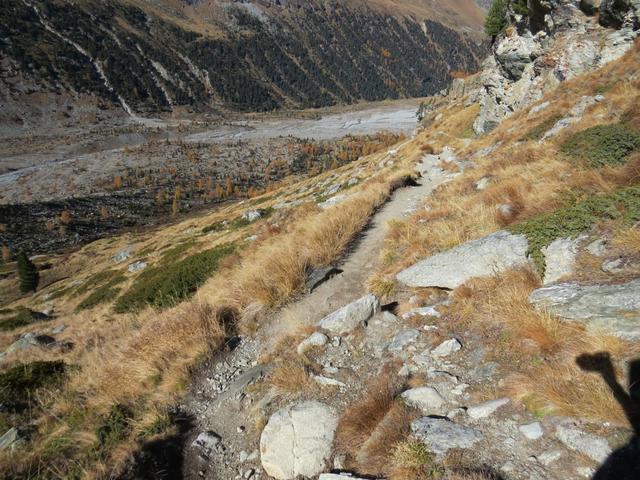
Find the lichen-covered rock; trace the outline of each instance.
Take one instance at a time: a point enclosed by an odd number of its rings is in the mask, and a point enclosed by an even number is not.
[[[261,462],[266,474],[279,480],[287,480],[299,477],[314,477],[324,470],[331,455],[334,436],[337,425],[337,416],[330,407],[315,401],[309,401],[280,409],[271,416],[261,435],[260,442]]]

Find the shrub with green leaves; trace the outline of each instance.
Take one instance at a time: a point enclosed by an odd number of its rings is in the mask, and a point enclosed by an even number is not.
[[[593,227],[597,222],[603,219],[615,219],[627,224],[640,220],[640,185],[617,190],[606,194],[596,195],[546,214],[540,215],[509,227],[511,232],[525,235],[529,242],[529,253],[540,273],[543,274],[545,270],[545,263],[542,249],[550,244],[555,240],[561,238],[573,238]]]
[[[119,404],[113,405],[108,414],[102,417],[95,431],[97,439],[95,447],[95,452],[100,456],[108,453],[131,433],[133,413],[128,407]]]
[[[493,0],[487,15],[484,26],[484,30],[487,35],[494,37],[503,32],[507,25],[507,20],[506,16],[507,10],[507,0]]]
[[[570,157],[584,159],[591,167],[596,168],[608,165],[614,166],[624,164],[628,155],[634,151],[640,149],[640,134],[629,126],[623,123],[598,125],[576,133],[569,138],[561,147],[562,152]]]
[[[197,290],[217,269],[220,261],[233,252],[236,247],[232,244],[225,244],[187,257],[174,264],[166,266],[162,265],[148,268],[142,272],[136,280],[133,286],[118,299],[115,306],[115,312],[120,313],[138,311],[149,305],[162,309],[170,307],[192,296]]]
[[[0,331],[7,331],[11,330],[45,320],[47,319],[46,316],[38,312],[36,312],[24,307],[19,307],[14,315],[0,320]]]

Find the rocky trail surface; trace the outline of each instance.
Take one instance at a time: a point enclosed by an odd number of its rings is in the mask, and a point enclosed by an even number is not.
[[[424,377],[426,386],[407,387],[400,397],[423,415],[411,423],[412,436],[426,445],[440,459],[450,451],[473,449],[475,466],[500,478],[531,479],[589,479],[612,451],[606,439],[587,430],[578,420],[556,416],[535,417],[517,400],[497,395],[507,374],[487,353],[491,349],[472,333],[464,330],[452,335],[445,325],[439,325],[440,309],[448,303],[446,289],[429,300],[418,300],[407,290],[396,298],[400,302],[415,304],[415,308],[400,315],[392,313],[395,304],[380,305],[379,299],[366,292],[365,282],[378,261],[388,221],[413,212],[435,188],[455,175],[440,169],[441,161],[457,161],[450,151],[442,155],[425,155],[416,169],[422,174],[419,186],[399,189],[388,203],[377,212],[336,271],[320,272],[328,279],[286,309],[264,322],[271,327],[263,329],[256,339],[238,338],[237,344],[223,359],[203,368],[182,408],[193,419],[194,427],[184,443],[184,478],[231,479],[293,479],[299,476],[332,480],[332,474],[351,471],[343,456],[334,450],[334,436],[340,413],[368,394],[367,387],[390,368],[395,378]],[[310,356],[318,367],[309,374],[309,381],[300,392],[282,392],[269,382],[270,374],[276,367],[267,354],[286,331],[289,319],[310,333],[306,339],[285,346],[293,355]],[[481,242],[484,249],[499,241],[515,263],[527,260],[516,236],[492,235]],[[461,258],[471,258],[459,271],[460,278],[478,268],[471,253],[460,252]]]

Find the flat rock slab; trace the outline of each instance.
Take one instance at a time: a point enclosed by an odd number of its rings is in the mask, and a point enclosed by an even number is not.
[[[261,435],[260,442],[261,462],[266,474],[279,480],[295,479],[299,476],[308,477],[314,477],[323,471],[331,455],[334,436],[338,420],[336,415],[331,408],[319,402],[309,401],[280,409],[271,416]]]
[[[611,330],[614,335],[627,340],[640,340],[640,278],[627,283],[616,285],[582,285],[574,282],[551,285],[533,291],[529,297],[529,301],[538,308],[545,309],[561,317],[582,322],[590,326]]]
[[[601,463],[605,461],[612,451],[607,441],[603,438],[583,431],[572,425],[559,425],[556,430],[556,436],[563,444],[572,450],[582,453],[596,462]]]
[[[557,239],[541,250],[545,258],[545,265],[544,286],[558,281],[564,277],[573,273],[575,269],[576,259],[580,243],[584,237],[580,237],[576,239],[566,238]]]
[[[485,402],[468,408],[467,413],[471,418],[476,419],[486,418],[492,414],[496,411],[501,407],[509,403],[509,399],[507,397]]]
[[[380,304],[378,298],[372,294],[368,294],[323,318],[318,324],[322,328],[336,334],[342,334],[350,332],[358,326],[372,317],[380,308]]]
[[[480,431],[466,426],[460,425],[445,419],[427,417],[423,417],[412,422],[411,429],[414,437],[421,441],[432,452],[439,455],[445,454],[449,449],[458,448],[470,448],[482,439],[483,435]]]
[[[398,273],[396,277],[398,281],[410,287],[435,287],[453,289],[463,284],[471,278],[491,275],[507,269],[525,265],[529,263],[527,255],[528,241],[524,235],[514,235],[506,231],[499,231],[490,235],[464,243],[447,251],[429,257]]]

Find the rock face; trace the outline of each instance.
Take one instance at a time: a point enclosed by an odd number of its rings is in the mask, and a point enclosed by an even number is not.
[[[369,294],[347,305],[325,317],[318,324],[320,327],[333,333],[340,334],[348,333],[354,329],[359,325],[365,322],[375,314],[379,310],[380,306],[378,298],[374,294]]]
[[[331,454],[333,440],[337,423],[337,416],[330,408],[320,402],[310,401],[280,409],[271,416],[261,435],[260,442],[261,463],[266,473],[279,480],[293,479],[299,476],[310,477],[317,475],[323,471]]]
[[[446,340],[439,345],[430,352],[431,356],[436,358],[445,357],[450,355],[458,351],[463,347],[459,340],[454,338],[452,339]]]
[[[499,231],[485,237],[462,244],[452,249],[427,258],[404,270],[397,274],[397,280],[410,287],[436,287],[454,289],[473,277],[488,276],[504,270],[510,268],[526,265],[529,261],[527,257],[528,241],[523,235],[514,235],[505,231]]]
[[[458,448],[470,448],[483,438],[483,434],[479,431],[472,428],[457,424],[446,419],[426,417],[423,417],[411,423],[412,435],[425,444],[426,447],[432,452],[439,455],[445,454],[449,449]]]
[[[483,63],[477,80],[482,86],[475,95],[482,106],[473,126],[476,133],[480,135],[490,131],[512,113],[541,99],[545,92],[557,87],[559,83],[588,71],[592,71],[621,56],[632,46],[640,25],[640,0],[601,0],[562,1],[556,0],[528,2],[531,15],[527,18],[512,18],[514,26],[497,38],[491,55]],[[605,26],[620,29],[614,32],[600,27],[584,14],[594,14],[599,8],[599,22]]]
[[[536,307],[547,309],[560,316],[568,319],[580,321],[591,326],[607,329],[620,338],[632,340],[640,339],[640,280],[634,280],[627,283],[616,285],[582,285],[574,282],[551,285],[536,290],[531,293],[529,299]]]

